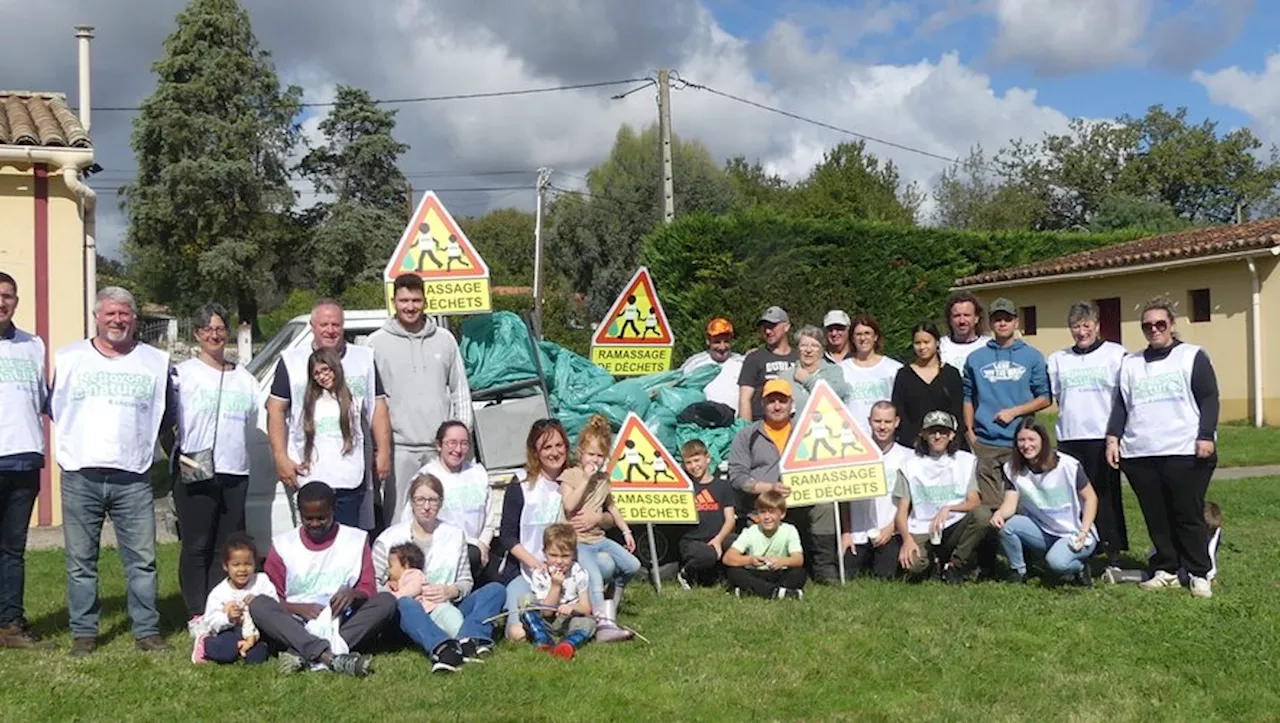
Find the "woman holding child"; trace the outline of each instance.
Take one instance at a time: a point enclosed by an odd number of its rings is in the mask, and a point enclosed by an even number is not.
[[[372,556],[375,578],[380,590],[389,590],[396,595],[401,630],[429,654],[434,672],[454,672],[465,662],[478,662],[493,648],[492,625],[485,621],[499,613],[505,593],[504,586],[492,582],[475,589],[467,541],[463,530],[438,518],[446,495],[441,480],[430,474],[420,474],[411,482],[408,492],[410,519],[388,528],[374,542]]]

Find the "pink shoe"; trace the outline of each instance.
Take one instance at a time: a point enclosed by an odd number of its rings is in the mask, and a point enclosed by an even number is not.
[[[207,662],[205,655],[205,645],[206,635],[200,635],[194,642],[190,661],[194,664],[199,664]]]

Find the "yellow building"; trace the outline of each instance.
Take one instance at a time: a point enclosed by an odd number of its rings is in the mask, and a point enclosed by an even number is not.
[[[1220,390],[1223,421],[1252,419],[1256,424],[1280,423],[1280,248],[1280,217],[1232,226],[1210,228],[1148,238],[1026,265],[957,279],[955,289],[973,292],[987,305],[997,297],[1007,297],[1019,307],[1024,339],[1046,355],[1073,344],[1066,321],[1069,305],[1080,299],[1094,300],[1100,308],[1103,336],[1135,352],[1146,346],[1140,327],[1141,306],[1151,297],[1168,296],[1178,307],[1177,327],[1182,339],[1205,348],[1215,366]]]
[[[54,350],[88,336],[88,311],[93,302],[96,255],[93,242],[94,194],[83,182],[83,172],[94,164],[94,153],[85,124],[70,110],[63,94],[0,90],[0,230],[0,269],[12,275],[17,283],[20,300],[15,319],[16,325],[45,339],[51,359]],[[51,440],[39,498],[32,521],[40,526],[61,524],[59,481]]]

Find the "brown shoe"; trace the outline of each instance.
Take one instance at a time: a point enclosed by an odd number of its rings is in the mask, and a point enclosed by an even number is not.
[[[144,637],[136,640],[135,644],[138,649],[145,652],[153,652],[162,653],[171,651],[173,647],[160,635],[157,634]]]
[[[52,643],[41,639],[28,625],[24,619],[8,625],[0,626],[0,648],[48,649],[53,647]]]
[[[70,654],[73,657],[86,657],[94,652],[97,646],[97,642],[96,638],[90,637],[77,637],[73,639]]]

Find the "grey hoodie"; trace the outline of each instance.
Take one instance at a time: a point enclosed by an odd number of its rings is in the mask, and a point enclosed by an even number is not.
[[[463,360],[458,345],[450,333],[440,329],[432,317],[426,317],[423,329],[410,333],[393,317],[367,339],[367,345],[375,351],[375,362],[387,394],[394,442],[398,445],[417,447],[434,447],[435,433],[443,422],[453,418],[471,427],[471,397]]]

